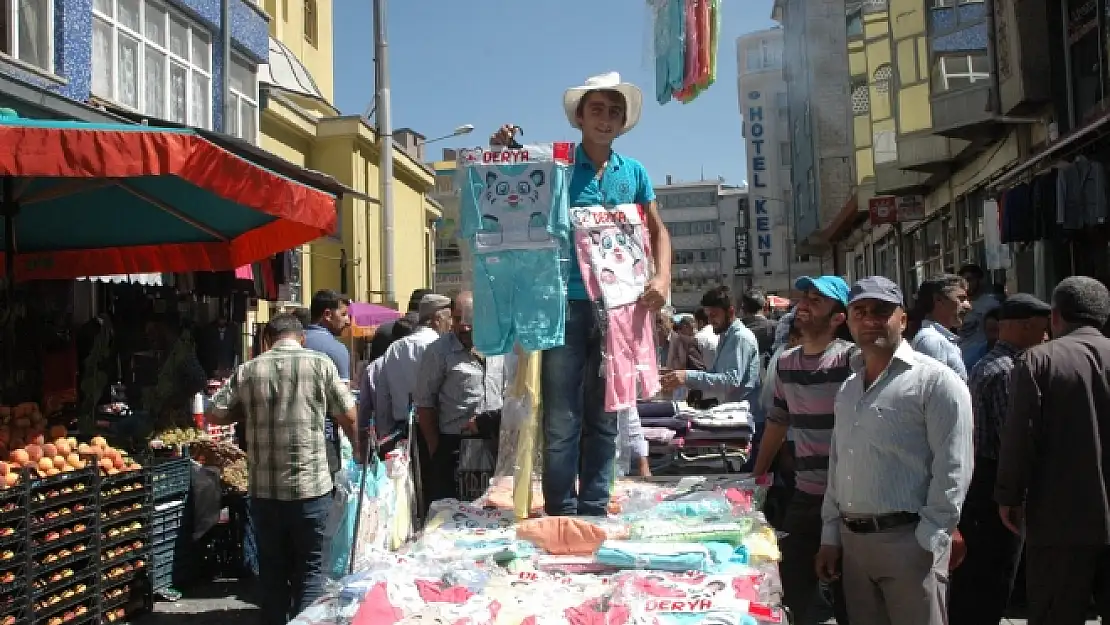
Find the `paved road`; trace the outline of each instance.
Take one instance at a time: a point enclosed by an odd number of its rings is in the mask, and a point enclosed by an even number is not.
[[[156,601],[153,612],[137,617],[133,625],[253,625],[258,609],[251,597],[251,583],[231,580],[213,582],[189,589],[180,600],[174,602]]]

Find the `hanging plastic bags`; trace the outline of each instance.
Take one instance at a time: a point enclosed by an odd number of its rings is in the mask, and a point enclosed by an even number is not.
[[[383,552],[388,543],[394,502],[393,485],[384,463],[374,460],[364,468],[352,461],[334,475],[335,487],[332,505],[328,518],[324,548],[324,571],[335,580],[349,574],[353,545],[354,549],[354,570],[358,570],[361,563],[369,562],[373,554]],[[362,492],[362,505],[360,511],[359,504],[360,489],[364,474],[366,482],[365,488]]]

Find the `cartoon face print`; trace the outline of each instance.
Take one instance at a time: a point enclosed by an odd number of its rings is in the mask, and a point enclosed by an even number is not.
[[[501,210],[512,211],[534,206],[539,200],[540,195],[539,188],[545,184],[546,180],[545,173],[539,169],[533,169],[514,176],[504,172],[491,170],[486,173],[486,183],[485,198],[488,204]]]
[[[605,284],[614,284],[617,280],[616,273],[612,270],[604,267],[601,271],[600,278],[601,282]]]
[[[591,242],[598,251],[601,258],[620,266],[626,262],[630,263],[635,260],[634,252],[628,237],[622,229],[612,227],[590,232]]]

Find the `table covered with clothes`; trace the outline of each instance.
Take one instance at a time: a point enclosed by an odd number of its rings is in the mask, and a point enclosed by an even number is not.
[[[568,517],[534,517],[519,521],[511,509],[494,507],[496,498],[467,503],[444,499],[433,504],[427,526],[417,540],[396,552],[381,551],[359,562],[358,570],[334,582],[329,593],[294,619],[290,625],[378,625],[432,623],[452,625],[678,625],[786,623],[780,604],[777,538],[758,511],[765,489],[744,476],[684,477],[680,481],[620,480],[615,486],[609,515],[604,518]]]

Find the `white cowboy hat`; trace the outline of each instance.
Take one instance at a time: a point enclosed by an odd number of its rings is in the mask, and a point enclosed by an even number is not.
[[[582,86],[573,87],[565,91],[563,101],[565,112],[571,127],[581,129],[576,119],[577,108],[580,101],[588,92],[600,90],[618,92],[623,96],[626,104],[626,122],[618,135],[624,134],[633,128],[639,121],[641,114],[643,97],[640,89],[633,84],[621,82],[619,72],[609,72],[604,74],[587,78]]]

